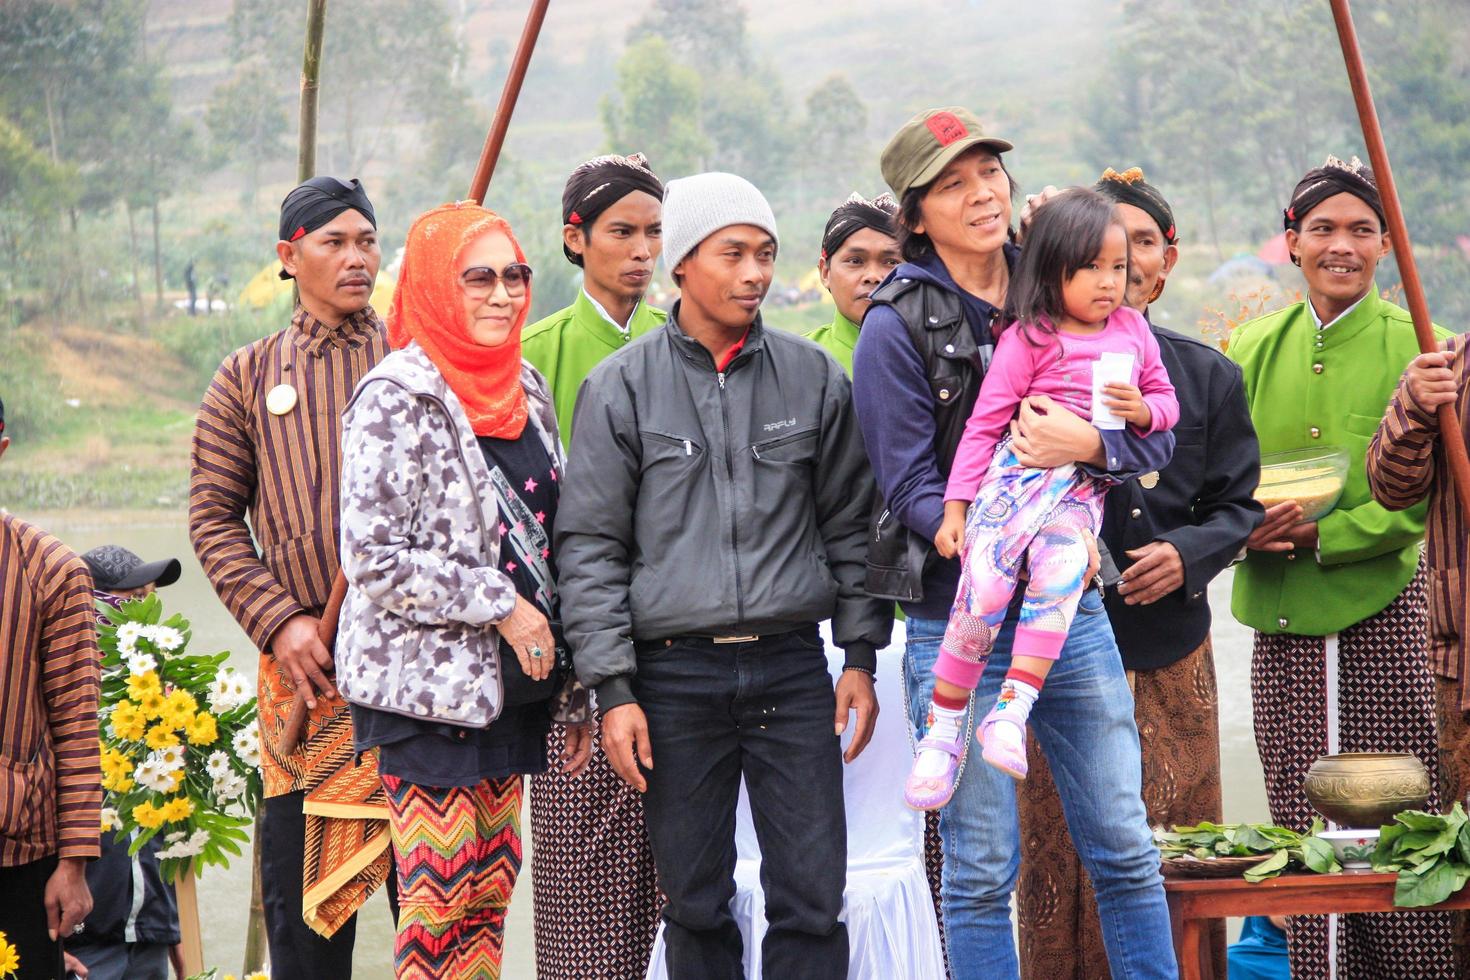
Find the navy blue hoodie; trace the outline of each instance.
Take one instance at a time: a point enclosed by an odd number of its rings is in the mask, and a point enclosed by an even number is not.
[[[890,305],[873,305],[865,315],[854,354],[854,403],[870,462],[887,505],[902,524],[932,542],[942,522],[948,473],[941,471],[934,449],[936,406],[923,361],[900,317]],[[1126,430],[1101,431],[1110,478],[1120,481],[1167,465],[1174,442],[1169,432],[1142,438]],[[990,324],[1001,313],[996,307],[958,287],[937,255],[918,263],[903,263],[890,274],[930,283],[959,296],[978,345],[991,345]],[[909,618],[948,619],[959,580],[959,561],[932,555],[925,569],[922,601],[900,604]],[[1021,250],[1008,243],[1004,247],[1007,263],[1013,270]]]

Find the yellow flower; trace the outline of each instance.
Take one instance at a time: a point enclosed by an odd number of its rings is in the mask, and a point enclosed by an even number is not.
[[[193,712],[185,710],[166,704],[161,717],[162,724],[175,731],[184,731],[188,729],[196,717]]]
[[[0,976],[9,976],[15,973],[19,968],[20,963],[17,948],[9,942],[8,938],[4,932],[0,932]]]
[[[218,731],[215,717],[207,712],[197,714],[188,727],[187,736],[190,744],[198,746],[205,746],[213,744],[218,739]]]
[[[166,701],[168,709],[180,712],[192,714],[198,710],[197,700],[187,691],[177,687],[167,695]]]
[[[170,822],[185,820],[193,813],[194,806],[191,800],[184,796],[179,796],[165,803],[161,810],[164,820]]]
[[[142,714],[135,709],[134,712],[121,718],[114,714],[112,721],[112,729],[117,738],[126,741],[139,741],[144,737],[146,722]]]
[[[165,699],[161,691],[155,690],[146,692],[139,699],[140,710],[144,718],[150,720],[159,718],[164,711]]]
[[[149,748],[156,749],[177,746],[181,744],[177,734],[163,722],[159,722],[148,730],[145,739],[145,743]]]
[[[134,780],[125,772],[110,772],[104,775],[101,784],[103,789],[114,792],[125,793],[134,787]]]
[[[184,771],[181,769],[173,772],[171,775],[173,781],[169,791],[177,791],[184,780],[185,776]]]
[[[141,827],[148,829],[153,829],[161,826],[165,821],[164,810],[155,807],[149,802],[143,802],[133,808],[132,815],[135,822]]]
[[[141,703],[144,702],[145,695],[152,693],[162,693],[161,682],[155,670],[143,674],[131,675],[127,682],[127,687],[130,698]]]
[[[270,980],[269,974],[265,972],[253,972],[244,976],[243,980]]]

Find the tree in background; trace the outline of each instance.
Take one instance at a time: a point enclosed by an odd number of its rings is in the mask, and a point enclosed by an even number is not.
[[[266,66],[257,58],[236,65],[234,74],[230,80],[216,87],[210,97],[205,114],[205,121],[210,137],[208,164],[215,169],[228,165],[239,165],[245,175],[240,201],[253,213],[263,166],[287,158],[289,150],[286,136],[292,125],[280,94]]]
[[[711,146],[700,125],[701,81],[694,69],[674,61],[669,45],[660,37],[648,37],[629,46],[617,66],[617,96],[605,96],[600,106],[609,149],[620,153],[643,151],[660,174],[667,176],[688,174],[702,169]]]
[[[821,199],[843,200],[854,187],[854,181],[864,169],[864,158],[869,142],[867,134],[868,109],[845,74],[837,73],[829,76],[806,97],[800,156],[804,190]]]

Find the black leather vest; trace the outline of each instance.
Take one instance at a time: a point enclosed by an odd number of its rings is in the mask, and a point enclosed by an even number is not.
[[[949,472],[995,347],[989,336],[993,323],[985,325],[985,344],[976,344],[975,332],[965,318],[963,303],[954,293],[917,278],[893,278],[872,294],[871,302],[890,306],[900,317],[924,363],[935,404],[935,430],[934,449],[941,475]],[[938,557],[932,542],[902,525],[880,499],[873,515],[867,560],[866,590],[873,596],[909,602],[923,600],[922,581],[926,565]]]

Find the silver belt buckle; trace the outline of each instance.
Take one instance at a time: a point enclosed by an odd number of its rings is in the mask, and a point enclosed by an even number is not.
[[[729,635],[712,637],[712,642],[716,644],[730,644],[756,641],[760,639],[760,635]]]

